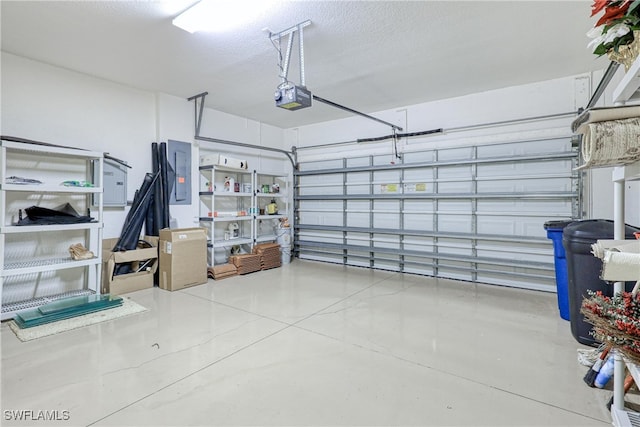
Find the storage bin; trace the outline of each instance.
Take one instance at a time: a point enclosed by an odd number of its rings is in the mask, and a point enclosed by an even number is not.
[[[586,322],[580,310],[583,299],[588,296],[587,290],[600,291],[607,296],[613,296],[613,285],[601,280],[602,261],[591,253],[591,245],[601,239],[614,239],[614,221],[599,219],[572,222],[563,229],[563,244],[566,254],[568,282],[571,330],[575,339],[582,344],[596,346],[600,344],[590,334],[593,326]],[[640,231],[640,229],[625,225],[625,239],[634,239],[634,232]],[[630,291],[636,282],[625,282],[625,290]]]

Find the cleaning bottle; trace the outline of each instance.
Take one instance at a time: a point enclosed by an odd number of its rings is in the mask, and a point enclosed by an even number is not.
[[[278,210],[278,207],[276,203],[275,199],[272,199],[270,204],[267,205],[266,210],[268,215],[273,215],[277,214]]]
[[[600,370],[597,375],[594,383],[595,387],[600,388],[604,388],[613,375],[615,361],[614,354],[610,353],[605,363]]]

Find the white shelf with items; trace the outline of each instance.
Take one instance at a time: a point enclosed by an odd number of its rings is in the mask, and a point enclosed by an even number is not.
[[[625,183],[640,180],[640,161],[630,165],[614,167],[612,178],[614,189],[614,239],[619,240],[625,239]],[[614,398],[611,410],[614,426],[636,426],[640,427],[640,416],[633,412],[627,413],[624,408],[624,376],[625,365],[627,366],[637,382],[640,377],[637,366],[624,362],[620,355],[616,355],[616,361],[614,369]],[[618,294],[624,290],[624,282],[616,282],[614,285],[614,294]]]
[[[614,239],[619,240],[625,239],[625,186],[627,182],[640,180],[640,162],[629,165],[614,167],[612,178],[614,193]],[[625,363],[620,355],[616,355],[614,371],[614,390],[613,403],[611,410],[614,426],[620,426],[627,425],[640,426],[640,418],[637,413],[624,411],[624,381]],[[640,58],[637,58],[613,91],[613,104],[622,105],[626,103],[640,100]],[[626,363],[638,385],[639,378],[637,367]],[[614,293],[619,293],[623,291],[625,285],[621,282],[615,282],[614,287]]]
[[[235,169],[221,166],[200,166],[200,209],[199,222],[208,229],[209,239],[209,265],[225,263],[232,247],[240,246],[242,251],[250,253],[256,243],[276,242],[279,235],[278,227],[281,219],[288,218],[290,205],[289,200],[290,176],[284,173],[265,173],[254,170]],[[224,190],[224,177],[233,178],[238,185],[237,191]],[[229,224],[238,224],[238,236],[229,235],[235,226]]]
[[[246,251],[250,251],[253,243],[253,217],[252,212],[254,192],[253,171],[214,165],[210,166],[200,166],[200,206],[199,221],[208,231],[208,263],[212,266],[220,264],[222,258],[227,258],[227,253],[235,246],[241,246]]]
[[[73,193],[77,194],[84,193],[98,193],[102,192],[102,188],[92,187],[89,188],[85,187],[72,187],[44,185],[32,185],[14,184],[6,183],[4,184],[0,184],[0,190],[13,191],[58,193]]]
[[[280,173],[264,173],[255,171],[256,192],[255,205],[258,209],[259,214],[255,217],[254,228],[255,243],[276,242],[280,234],[286,232],[290,233],[290,229],[279,229],[281,219],[289,218],[290,177],[286,174]],[[277,205],[277,210],[269,212],[268,207],[273,204]]]
[[[254,241],[250,238],[232,238],[228,240],[216,240],[211,243],[209,247],[214,248],[227,248],[232,247],[238,245],[251,245]]]
[[[2,290],[2,320],[11,319],[21,310],[33,308],[64,297],[94,294],[99,294],[102,268],[102,211],[103,207],[102,190],[102,180],[91,183],[93,173],[102,178],[103,166],[103,153],[57,146],[3,136],[0,143],[0,286]],[[67,203],[75,210],[89,215],[93,218],[91,222],[64,224],[18,225],[22,211],[32,206],[54,209]],[[94,254],[93,258],[82,260],[72,260],[67,248],[74,243],[80,243]]]

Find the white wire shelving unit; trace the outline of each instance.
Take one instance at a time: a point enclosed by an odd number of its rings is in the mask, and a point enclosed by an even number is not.
[[[2,137],[0,144],[0,287],[2,291],[2,320],[12,319],[19,311],[39,306],[58,299],[80,295],[99,294],[102,275],[102,255],[103,203],[102,193],[103,153],[25,141],[10,137]],[[17,225],[18,219],[13,211],[18,206],[26,208],[31,203],[56,204],[66,202],[79,203],[92,213],[93,222],[66,224],[36,225]],[[70,256],[40,243],[45,238],[64,240],[70,233],[82,240],[82,244],[95,255],[85,260],[73,260]],[[71,290],[61,274],[73,269],[81,269],[82,283]],[[59,185],[61,175],[70,180],[91,181],[95,173],[100,182],[93,182],[91,187]],[[16,184],[9,178],[18,174],[37,176],[43,183]],[[38,248],[38,255],[23,253],[20,244]],[[45,275],[54,276],[48,286],[40,286]],[[34,277],[32,279],[22,281],[23,277]]]

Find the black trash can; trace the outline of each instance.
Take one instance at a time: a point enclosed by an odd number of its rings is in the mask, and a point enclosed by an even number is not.
[[[588,296],[587,290],[600,291],[607,296],[613,296],[613,284],[609,284],[600,279],[602,261],[591,253],[591,245],[600,239],[613,239],[614,233],[614,222],[609,220],[596,219],[577,221],[566,226],[563,231],[563,244],[566,255],[569,290],[569,300],[571,331],[575,339],[584,345],[596,346],[600,344],[590,334],[593,326],[586,322],[580,310],[583,299]],[[625,229],[625,239],[634,239],[633,233],[640,230],[627,225]],[[636,282],[626,282],[625,287],[626,291],[631,291]]]

